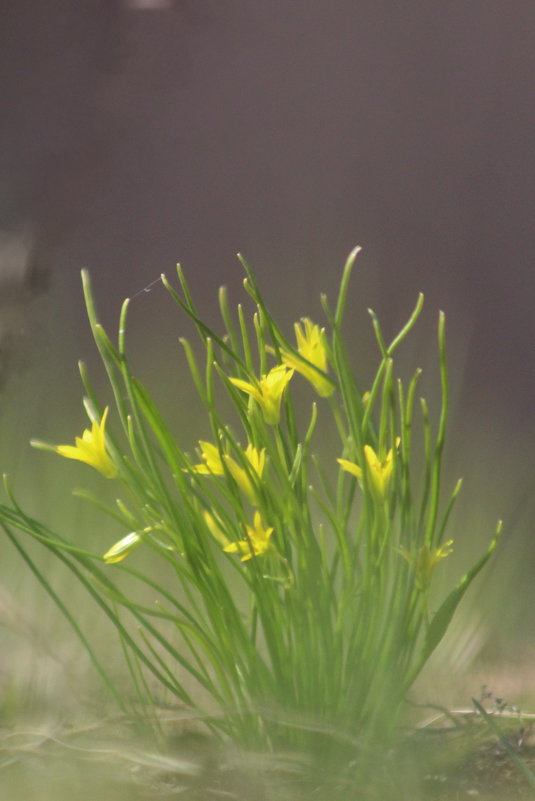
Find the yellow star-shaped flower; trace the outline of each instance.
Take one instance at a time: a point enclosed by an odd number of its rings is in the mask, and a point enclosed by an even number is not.
[[[253,526],[246,525],[247,538],[242,540],[234,541],[229,540],[218,521],[207,511],[204,512],[204,518],[210,532],[214,538],[222,548],[224,552],[234,554],[240,554],[242,562],[249,560],[255,556],[260,556],[266,553],[271,546],[270,539],[273,532],[273,528],[264,526],[260,513],[257,509],[254,516]]]
[[[227,553],[233,553],[240,554],[242,562],[249,560],[254,556],[260,556],[266,553],[270,546],[270,538],[273,532],[273,527],[265,528],[259,511],[255,511],[253,526],[246,525],[247,539],[231,542],[222,548]]]
[[[75,437],[75,445],[57,445],[54,450],[59,454],[67,458],[78,460],[84,462],[98,470],[107,478],[115,478],[119,472],[117,466],[110,457],[106,449],[105,438],[105,426],[108,413],[107,406],[100,422],[94,421],[91,429],[84,430],[82,437]]]
[[[417,588],[424,591],[430,584],[433,572],[438,563],[449,555],[452,551],[453,540],[449,539],[436,549],[432,549],[426,544],[420,547],[415,556],[402,546],[396,549],[399,554],[411,565],[416,561],[416,571],[415,580]]]
[[[301,323],[294,323],[297,345],[297,350],[302,359],[285,349],[281,349],[281,357],[284,364],[302,374],[314,387],[319,396],[328,397],[334,392],[335,384],[327,376],[320,374],[328,371],[327,351],[324,338],[324,331],[314,324],[307,318],[303,318]]]
[[[379,497],[384,497],[392,476],[394,463],[393,458],[393,449],[391,448],[383,459],[379,458],[374,449],[368,445],[364,445],[364,453],[369,475],[373,488]],[[353,475],[360,481],[362,480],[363,472],[360,466],[348,460],[342,459],[337,459],[338,462],[345,471]],[[398,437],[395,444],[396,448],[399,446],[400,438]]]
[[[269,373],[253,384],[240,379],[234,378],[229,379],[232,384],[255,399],[261,409],[265,422],[272,425],[277,425],[280,418],[280,407],[283,393],[294,372],[293,369],[289,369],[284,365],[279,365],[271,369]]]

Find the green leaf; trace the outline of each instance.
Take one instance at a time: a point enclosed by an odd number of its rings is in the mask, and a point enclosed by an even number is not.
[[[486,552],[479,560],[464,576],[444,601],[434,616],[427,630],[425,637],[421,655],[415,669],[410,675],[407,683],[407,687],[411,685],[435,649],[443,638],[457,608],[468,587],[490,558],[498,543],[502,527],[502,521],[499,521],[493,538]]]

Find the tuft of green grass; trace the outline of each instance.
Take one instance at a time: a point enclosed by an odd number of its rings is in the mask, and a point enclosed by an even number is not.
[[[62,611],[122,713],[151,724],[157,738],[161,728],[156,711],[162,703],[179,703],[201,717],[207,729],[224,740],[253,749],[304,754],[323,771],[325,764],[336,764],[339,786],[374,765],[374,752],[383,753],[396,733],[405,695],[443,637],[464,593],[495,551],[501,527],[500,523],[487,550],[437,605],[430,602],[435,572],[459,541],[446,538],[448,522],[462,485],[459,480],[444,496],[441,470],[448,415],[448,382],[444,313],[438,315],[438,357],[442,402],[436,423],[425,400],[417,396],[420,368],[405,382],[396,375],[396,352],[417,323],[424,299],[420,295],[403,329],[388,343],[376,313],[369,311],[378,349],[375,375],[355,375],[352,355],[359,345],[345,341],[343,321],[357,248],[348,256],[334,307],[322,296],[325,328],[306,318],[295,324],[295,341],[284,332],[266,304],[253,272],[243,258],[244,287],[252,302],[252,314],[230,308],[226,292],[220,291],[221,328],[216,331],[201,320],[182,269],[177,270],[179,289],[162,275],[163,285],[200,340],[201,356],[185,337],[180,342],[207,421],[196,453],[189,453],[167,423],[147,389],[131,370],[127,344],[128,299],[123,303],[115,342],[100,324],[88,274],[82,274],[89,323],[109,381],[115,406],[102,406],[84,364],[80,368],[90,426],[70,445],[33,445],[96,469],[117,491],[114,505],[95,492],[77,491],[125,532],[103,554],[51,529],[22,509],[6,479],[7,502],[0,506],[0,524],[30,570]],[[54,554],[114,628],[130,682],[116,681],[88,631],[83,630],[67,593],[58,592],[27,546],[28,536]],[[321,454],[321,427],[335,427],[339,457],[326,459]],[[293,388],[300,381],[310,396],[306,405],[294,401]]]

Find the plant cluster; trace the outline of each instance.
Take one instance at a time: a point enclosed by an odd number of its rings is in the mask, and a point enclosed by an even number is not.
[[[162,276],[167,292],[197,329],[204,352],[203,364],[188,341],[180,339],[212,436],[199,440],[197,455],[188,453],[173,435],[145,386],[132,374],[126,348],[127,299],[123,304],[116,345],[99,323],[88,274],[82,273],[89,322],[113,391],[115,409],[101,406],[84,367],[80,366],[90,427],[71,445],[34,445],[89,465],[115,484],[119,495],[114,508],[84,493],[125,529],[125,535],[102,556],[24,514],[8,486],[10,502],[0,508],[4,530],[73,625],[115,699],[125,711],[132,709],[132,691],[117,687],[76,620],[75,611],[58,594],[28,552],[21,533],[39,540],[65,563],[116,628],[135,690],[135,708],[148,714],[167,695],[200,712],[209,728],[238,743],[270,749],[289,748],[323,756],[339,751],[350,754],[392,733],[404,696],[444,634],[462,596],[496,546],[499,526],[488,550],[432,612],[429,601],[435,568],[451,552],[453,541],[446,538],[446,526],[461,485],[459,481],[445,502],[440,496],[441,466],[448,409],[444,314],[440,314],[438,328],[442,405],[437,426],[432,426],[427,402],[417,398],[418,369],[406,385],[394,375],[394,354],[416,322],[423,304],[422,295],[402,331],[388,344],[375,313],[370,312],[378,348],[378,370],[364,392],[354,374],[341,326],[356,249],[346,263],[335,308],[322,296],[327,331],[306,318],[295,324],[295,341],[289,341],[266,306],[252,271],[242,259],[247,276],[244,285],[255,306],[251,321],[241,306],[233,314],[223,288],[219,297],[224,333],[215,332],[200,318],[181,269],[177,268],[181,294]],[[337,460],[326,461],[320,454],[322,421],[333,418],[339,440]],[[298,380],[309,384],[310,408],[297,407],[291,393]],[[222,391],[229,397],[235,414],[232,425],[220,411]],[[141,602],[136,583],[149,590],[155,602]],[[415,444],[414,425],[423,426],[422,450]],[[195,687],[212,702],[202,707]],[[133,633],[127,615],[138,625]]]

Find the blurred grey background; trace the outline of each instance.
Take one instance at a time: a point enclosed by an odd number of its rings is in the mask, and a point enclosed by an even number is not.
[[[535,382],[534,376],[535,128],[535,7],[528,0],[459,2],[338,0],[174,0],[29,0],[2,4],[0,31],[0,364],[4,401],[0,420],[4,470],[15,474],[22,489],[30,461],[48,458],[28,452],[28,436],[69,442],[82,424],[75,359],[93,359],[80,290],[79,270],[90,269],[104,323],[113,329],[123,297],[136,296],[131,335],[145,370],[166,389],[164,404],[173,409],[172,385],[183,415],[191,404],[177,376],[170,380],[162,366],[176,372],[178,363],[170,360],[183,326],[158,281],[143,292],[163,271],[172,276],[176,261],[182,262],[204,313],[215,318],[216,288],[224,282],[238,299],[243,272],[234,255],[239,250],[249,259],[268,298],[288,324],[304,313],[321,320],[318,293],[335,294],[345,256],[356,243],[363,246],[351,295],[350,321],[358,333],[369,329],[365,308],[374,307],[392,335],[407,317],[420,290],[427,295],[417,358],[425,363],[433,347],[437,308],[447,311],[453,391],[451,474],[467,476],[466,523],[456,535],[477,552],[498,517],[505,517],[507,538],[495,567],[489,595],[500,615],[499,628],[523,638],[533,634]],[[373,339],[355,336],[355,358],[369,364]],[[40,492],[50,499],[48,477],[40,476]]]

